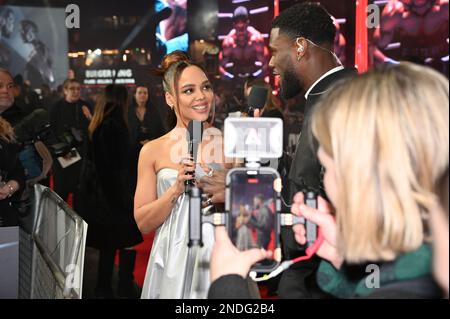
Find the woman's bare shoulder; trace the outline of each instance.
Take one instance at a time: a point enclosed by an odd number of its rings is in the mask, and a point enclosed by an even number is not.
[[[145,144],[142,148],[141,153],[145,154],[150,153],[152,153],[159,150],[159,151],[166,146],[167,146],[170,141],[170,138],[169,133],[166,134],[156,139],[150,141]]]

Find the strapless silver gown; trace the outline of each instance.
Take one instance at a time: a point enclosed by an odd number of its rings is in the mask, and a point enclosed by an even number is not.
[[[209,224],[203,224],[203,247],[189,249],[187,245],[189,239],[188,235],[189,207],[188,198],[183,194],[178,200],[172,211],[166,220],[156,231],[152,248],[146,272],[141,298],[146,299],[206,299],[210,283],[210,274],[209,270],[211,253],[214,240],[214,227]],[[157,194],[158,198],[168,190],[174,183],[177,177],[178,171],[170,168],[163,168],[157,174]]]

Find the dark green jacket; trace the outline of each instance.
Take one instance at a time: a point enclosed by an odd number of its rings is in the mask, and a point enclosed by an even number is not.
[[[430,245],[424,244],[419,249],[402,255],[392,262],[368,264],[360,266],[352,266],[344,264],[338,271],[328,261],[322,261],[319,267],[317,275],[317,280],[319,285],[322,290],[338,298],[441,298],[441,293],[431,276],[432,268],[432,251]]]

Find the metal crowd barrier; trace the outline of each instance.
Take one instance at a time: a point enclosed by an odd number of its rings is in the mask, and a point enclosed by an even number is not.
[[[51,189],[37,184],[34,190],[34,203],[33,208],[34,224],[31,236],[32,242],[32,255],[30,293],[30,299],[82,299],[82,289],[83,271],[87,224],[55,193]]]

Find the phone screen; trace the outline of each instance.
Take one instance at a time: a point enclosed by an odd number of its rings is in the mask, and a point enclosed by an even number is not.
[[[251,174],[245,171],[236,171],[231,174],[230,183],[230,236],[234,245],[241,250],[246,250],[254,248],[261,248],[272,251],[273,257],[278,244],[276,221],[276,207],[277,193],[274,188],[274,183],[278,176],[271,172]],[[270,269],[277,265],[277,261],[273,260],[264,260],[254,266],[253,270],[262,269]]]

